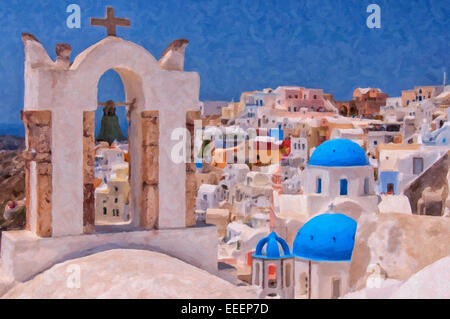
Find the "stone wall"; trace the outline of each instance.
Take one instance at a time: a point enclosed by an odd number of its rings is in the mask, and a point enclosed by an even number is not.
[[[85,233],[91,233],[95,231],[95,187],[94,183],[95,175],[94,171],[95,155],[95,111],[87,111],[83,113],[83,228]]]
[[[43,237],[50,237],[52,234],[52,174],[53,170],[52,166],[51,145],[52,117],[51,111],[22,111],[21,116],[25,125],[27,140],[26,149],[22,155],[25,161],[26,181],[26,201],[27,213],[26,228],[36,233],[36,235]],[[36,162],[36,207],[32,207],[31,196],[31,183],[30,176],[31,162]],[[35,225],[35,229],[31,229],[31,225]]]
[[[217,252],[218,246],[216,226],[199,227],[155,230],[150,231],[113,232],[73,235],[49,238],[42,238],[31,236],[25,230],[6,232],[2,234],[2,274],[6,277],[13,278],[17,281],[23,282],[28,280],[37,274],[59,263],[72,259],[90,255],[97,252],[120,248],[127,249],[140,249],[160,252],[179,259],[213,274],[217,274]]]
[[[350,284],[354,291],[365,287],[368,274],[367,267],[371,264],[379,264],[386,273],[388,278],[402,281],[407,279],[428,265],[450,254],[450,219],[446,218],[438,218],[431,216],[424,216],[400,214],[387,214],[371,215],[365,214],[358,222],[357,230],[350,271]]]
[[[142,162],[141,166],[142,180],[142,203],[140,219],[141,226],[148,229],[158,228],[159,202],[159,111],[143,111],[140,118],[142,135]]]
[[[201,120],[201,115],[200,111],[188,111],[186,114],[186,128],[190,134],[190,158],[186,164],[186,179],[185,183],[186,187],[186,227],[192,226],[196,224],[195,216],[195,212],[196,198],[198,190],[198,186],[196,180],[195,171],[195,167],[194,140],[195,136],[194,127],[194,120]]]

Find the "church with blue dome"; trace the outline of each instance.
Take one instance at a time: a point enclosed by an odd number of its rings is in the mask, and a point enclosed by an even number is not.
[[[317,261],[350,261],[352,255],[357,224],[353,219],[342,214],[336,214],[326,213],[314,217],[303,226],[298,232],[295,238],[293,246],[293,251],[294,255],[300,258]]]
[[[331,211],[313,217],[299,229],[293,243],[292,253],[285,241],[274,232],[259,241],[253,255],[252,268],[252,284],[260,289],[260,298],[301,298],[305,299],[339,298],[348,292],[350,265],[355,244],[355,239],[357,224],[355,220],[343,214],[333,212],[330,206]]]
[[[378,197],[375,190],[374,168],[370,164],[367,156],[363,148],[356,143],[350,140],[337,138],[326,141],[319,145],[313,152],[307,164],[303,173],[302,180],[309,181],[303,185],[303,194],[301,200],[302,214],[311,217],[321,211],[325,211],[330,204],[334,202],[337,213],[341,211],[357,220],[363,213],[373,213],[378,211]]]
[[[274,231],[267,236],[261,239],[257,244],[255,252],[252,256],[252,284],[259,288],[259,298],[277,298],[290,299],[294,298],[294,257],[291,253],[288,245],[284,239],[279,237]]]
[[[309,166],[337,167],[366,166],[370,164],[364,150],[356,143],[347,139],[332,139],[325,142],[318,146],[312,155],[308,163]]]

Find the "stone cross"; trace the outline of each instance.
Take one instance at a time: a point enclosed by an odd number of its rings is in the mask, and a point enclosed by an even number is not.
[[[331,203],[328,208],[328,212],[334,212],[335,205],[333,204],[335,203]]]
[[[107,7],[107,11],[105,19],[95,18],[90,18],[90,24],[94,26],[101,26],[106,27],[108,36],[116,36],[116,26],[126,26],[126,27],[130,26],[130,20],[126,18],[118,18],[114,16],[114,8],[112,7]]]

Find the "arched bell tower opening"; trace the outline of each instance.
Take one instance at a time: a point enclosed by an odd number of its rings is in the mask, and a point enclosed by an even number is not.
[[[97,84],[97,94],[99,101],[97,111],[84,111],[83,116],[83,228],[85,233],[90,233],[98,231],[130,230],[143,228],[148,229],[157,227],[158,207],[157,191],[158,187],[158,140],[159,134],[158,111],[149,111],[151,115],[150,121],[146,121],[148,111],[138,114],[139,105],[145,104],[145,98],[143,93],[142,80],[137,73],[125,68],[114,67],[102,73]],[[107,97],[109,92],[100,92],[104,87],[100,86],[103,76],[119,76],[123,86],[124,95],[113,92],[112,96],[118,100],[100,101],[102,97]],[[146,214],[140,215],[152,208],[151,219]],[[117,155],[120,159],[114,163],[110,163]],[[149,187],[154,191],[149,200]],[[110,132],[112,128],[120,131]],[[120,85],[113,90],[120,90]],[[141,196],[145,190],[146,196]]]

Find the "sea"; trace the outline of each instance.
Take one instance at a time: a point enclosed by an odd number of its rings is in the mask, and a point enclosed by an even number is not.
[[[24,137],[25,133],[25,131],[24,124],[22,123],[14,124],[16,123],[0,123],[0,136],[3,135],[8,135],[20,137]]]

